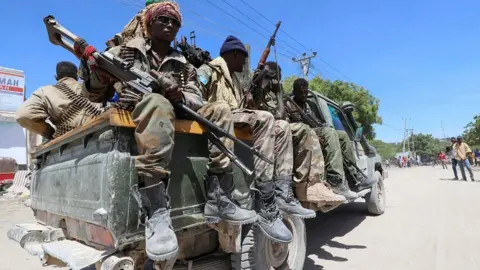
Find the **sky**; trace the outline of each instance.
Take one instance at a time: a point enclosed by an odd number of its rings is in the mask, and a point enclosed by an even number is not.
[[[480,90],[480,1],[474,0],[445,1],[441,0],[409,0],[397,1],[371,0],[367,1],[349,0],[304,0],[298,1],[266,0],[178,0],[185,21],[179,35],[189,36],[190,31],[196,30],[197,45],[209,51],[216,56],[223,41],[229,34],[233,34],[252,46],[252,64],[256,63],[274,27],[272,23],[281,20],[281,30],[277,37],[277,54],[284,76],[300,74],[300,68],[290,59],[304,53],[317,52],[311,75],[319,75],[325,78],[347,80],[363,86],[381,101],[379,112],[385,124],[376,126],[377,139],[392,142],[402,140],[404,124],[407,118],[407,128],[413,128],[415,133],[431,133],[436,137],[457,136],[479,110]],[[0,0],[2,11],[2,40],[0,44],[0,66],[23,70],[26,77],[27,97],[40,86],[54,83],[55,66],[58,61],[68,60],[78,62],[75,57],[62,48],[49,43],[42,19],[49,14],[55,16],[58,22],[100,50],[104,48],[105,41],[122,30],[125,25],[144,5],[143,0],[72,0],[12,1]],[[251,9],[248,5],[261,12],[263,17]]]

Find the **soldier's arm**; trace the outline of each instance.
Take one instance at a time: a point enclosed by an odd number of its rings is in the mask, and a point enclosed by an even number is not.
[[[32,132],[40,135],[46,138],[51,138],[55,130],[48,124],[44,121],[49,117],[48,112],[48,107],[43,90],[41,88],[32,93],[30,98],[25,101],[18,109],[16,113],[16,121],[24,128]]]
[[[200,82],[199,82],[196,69],[190,64],[185,65],[186,72],[185,70],[186,76],[186,84],[183,90],[184,101],[185,105],[186,105],[194,110],[201,108],[205,104],[201,88]]]

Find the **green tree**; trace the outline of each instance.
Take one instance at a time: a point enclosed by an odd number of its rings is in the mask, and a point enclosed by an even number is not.
[[[364,126],[364,131],[367,138],[371,139],[375,138],[374,124],[382,124],[382,120],[378,113],[380,101],[369,93],[367,89],[354,83],[337,80],[332,82],[321,78],[320,76],[316,76],[309,81],[309,88],[314,91],[318,92],[335,101],[338,103],[345,101],[350,101],[355,107],[354,116],[356,120]],[[290,93],[293,89],[293,81],[298,77],[292,76],[284,79],[283,84],[285,93]]]
[[[377,153],[381,155],[383,159],[389,159],[393,157],[395,157],[397,150],[398,145],[395,143],[387,143],[380,140],[370,140],[369,143],[376,148]]]
[[[466,125],[464,131],[463,136],[464,141],[472,148],[479,148],[480,144],[480,115],[475,115],[477,116],[474,116],[473,120]]]
[[[445,141],[435,138],[434,138],[432,134],[425,134],[419,133],[409,137],[410,143],[410,147],[412,148],[414,147],[416,154],[422,156],[437,156],[438,152],[445,151],[447,146],[451,144],[447,141]],[[401,152],[403,147],[403,142],[398,145],[397,151]]]

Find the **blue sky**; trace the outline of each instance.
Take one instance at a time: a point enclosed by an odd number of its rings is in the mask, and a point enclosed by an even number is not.
[[[397,141],[403,138],[403,118],[409,118],[408,127],[414,128],[415,132],[430,133],[438,137],[442,136],[441,120],[447,136],[458,135],[475,114],[480,113],[478,108],[480,77],[480,1],[422,1],[406,0],[402,1],[312,0],[293,1],[273,0],[244,0],[272,21],[282,20],[282,29],[308,48],[317,52],[320,58],[313,59],[316,66],[313,72],[326,77],[344,79],[343,75],[370,90],[372,94],[381,100],[380,113],[387,125],[376,127],[377,138],[388,141]],[[64,50],[49,43],[42,18],[52,13],[59,22],[98,48],[103,49],[105,41],[123,28],[143,4],[143,0],[103,0],[63,1],[59,0],[25,1],[1,1],[1,6],[5,7],[2,13],[2,40],[0,44],[0,66],[24,70],[27,81],[27,96],[39,86],[54,83],[55,63],[62,60],[76,61],[74,57]],[[256,63],[267,40],[215,7],[210,2],[220,7],[264,35],[269,36],[267,32],[244,16],[239,11],[248,15],[265,28],[273,30],[274,26],[262,18],[239,0],[227,0],[235,9],[228,5],[222,0],[179,0],[185,22],[180,34],[188,36],[189,31],[196,30],[197,44],[216,55],[224,38],[233,32],[246,43],[253,45],[252,63]],[[295,56],[306,49],[281,32],[278,36],[278,53]],[[284,70],[284,75],[299,74],[300,70],[289,58],[279,55],[278,59]],[[331,66],[342,73],[336,72]]]

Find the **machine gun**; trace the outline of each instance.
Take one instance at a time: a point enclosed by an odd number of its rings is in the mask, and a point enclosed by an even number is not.
[[[181,41],[179,42],[175,40],[175,46],[179,48],[184,56],[187,60],[189,62],[196,68],[198,68],[205,63],[212,61],[212,60],[211,56],[209,52],[200,48],[192,46],[188,44],[185,36],[182,36]]]
[[[150,94],[154,89],[158,89],[161,85],[158,81],[162,78],[156,78],[148,73],[142,71],[135,67],[128,67],[128,64],[122,59],[107,52],[95,52],[91,55],[95,58],[97,65],[109,74],[142,94]],[[273,165],[272,160],[260,153],[254,148],[245,143],[234,136],[206,119],[182,103],[176,103],[172,105],[178,110],[182,111],[192,119],[198,122],[206,131],[207,138],[225,154],[228,158],[248,175],[252,175],[254,173],[246,167],[219,139],[219,137],[225,137],[233,141],[243,147],[247,149],[253,154]],[[80,38],[72,33],[57,22],[53,16],[46,16],[44,20],[49,37],[50,42],[60,46],[75,54],[74,46],[72,42]]]

